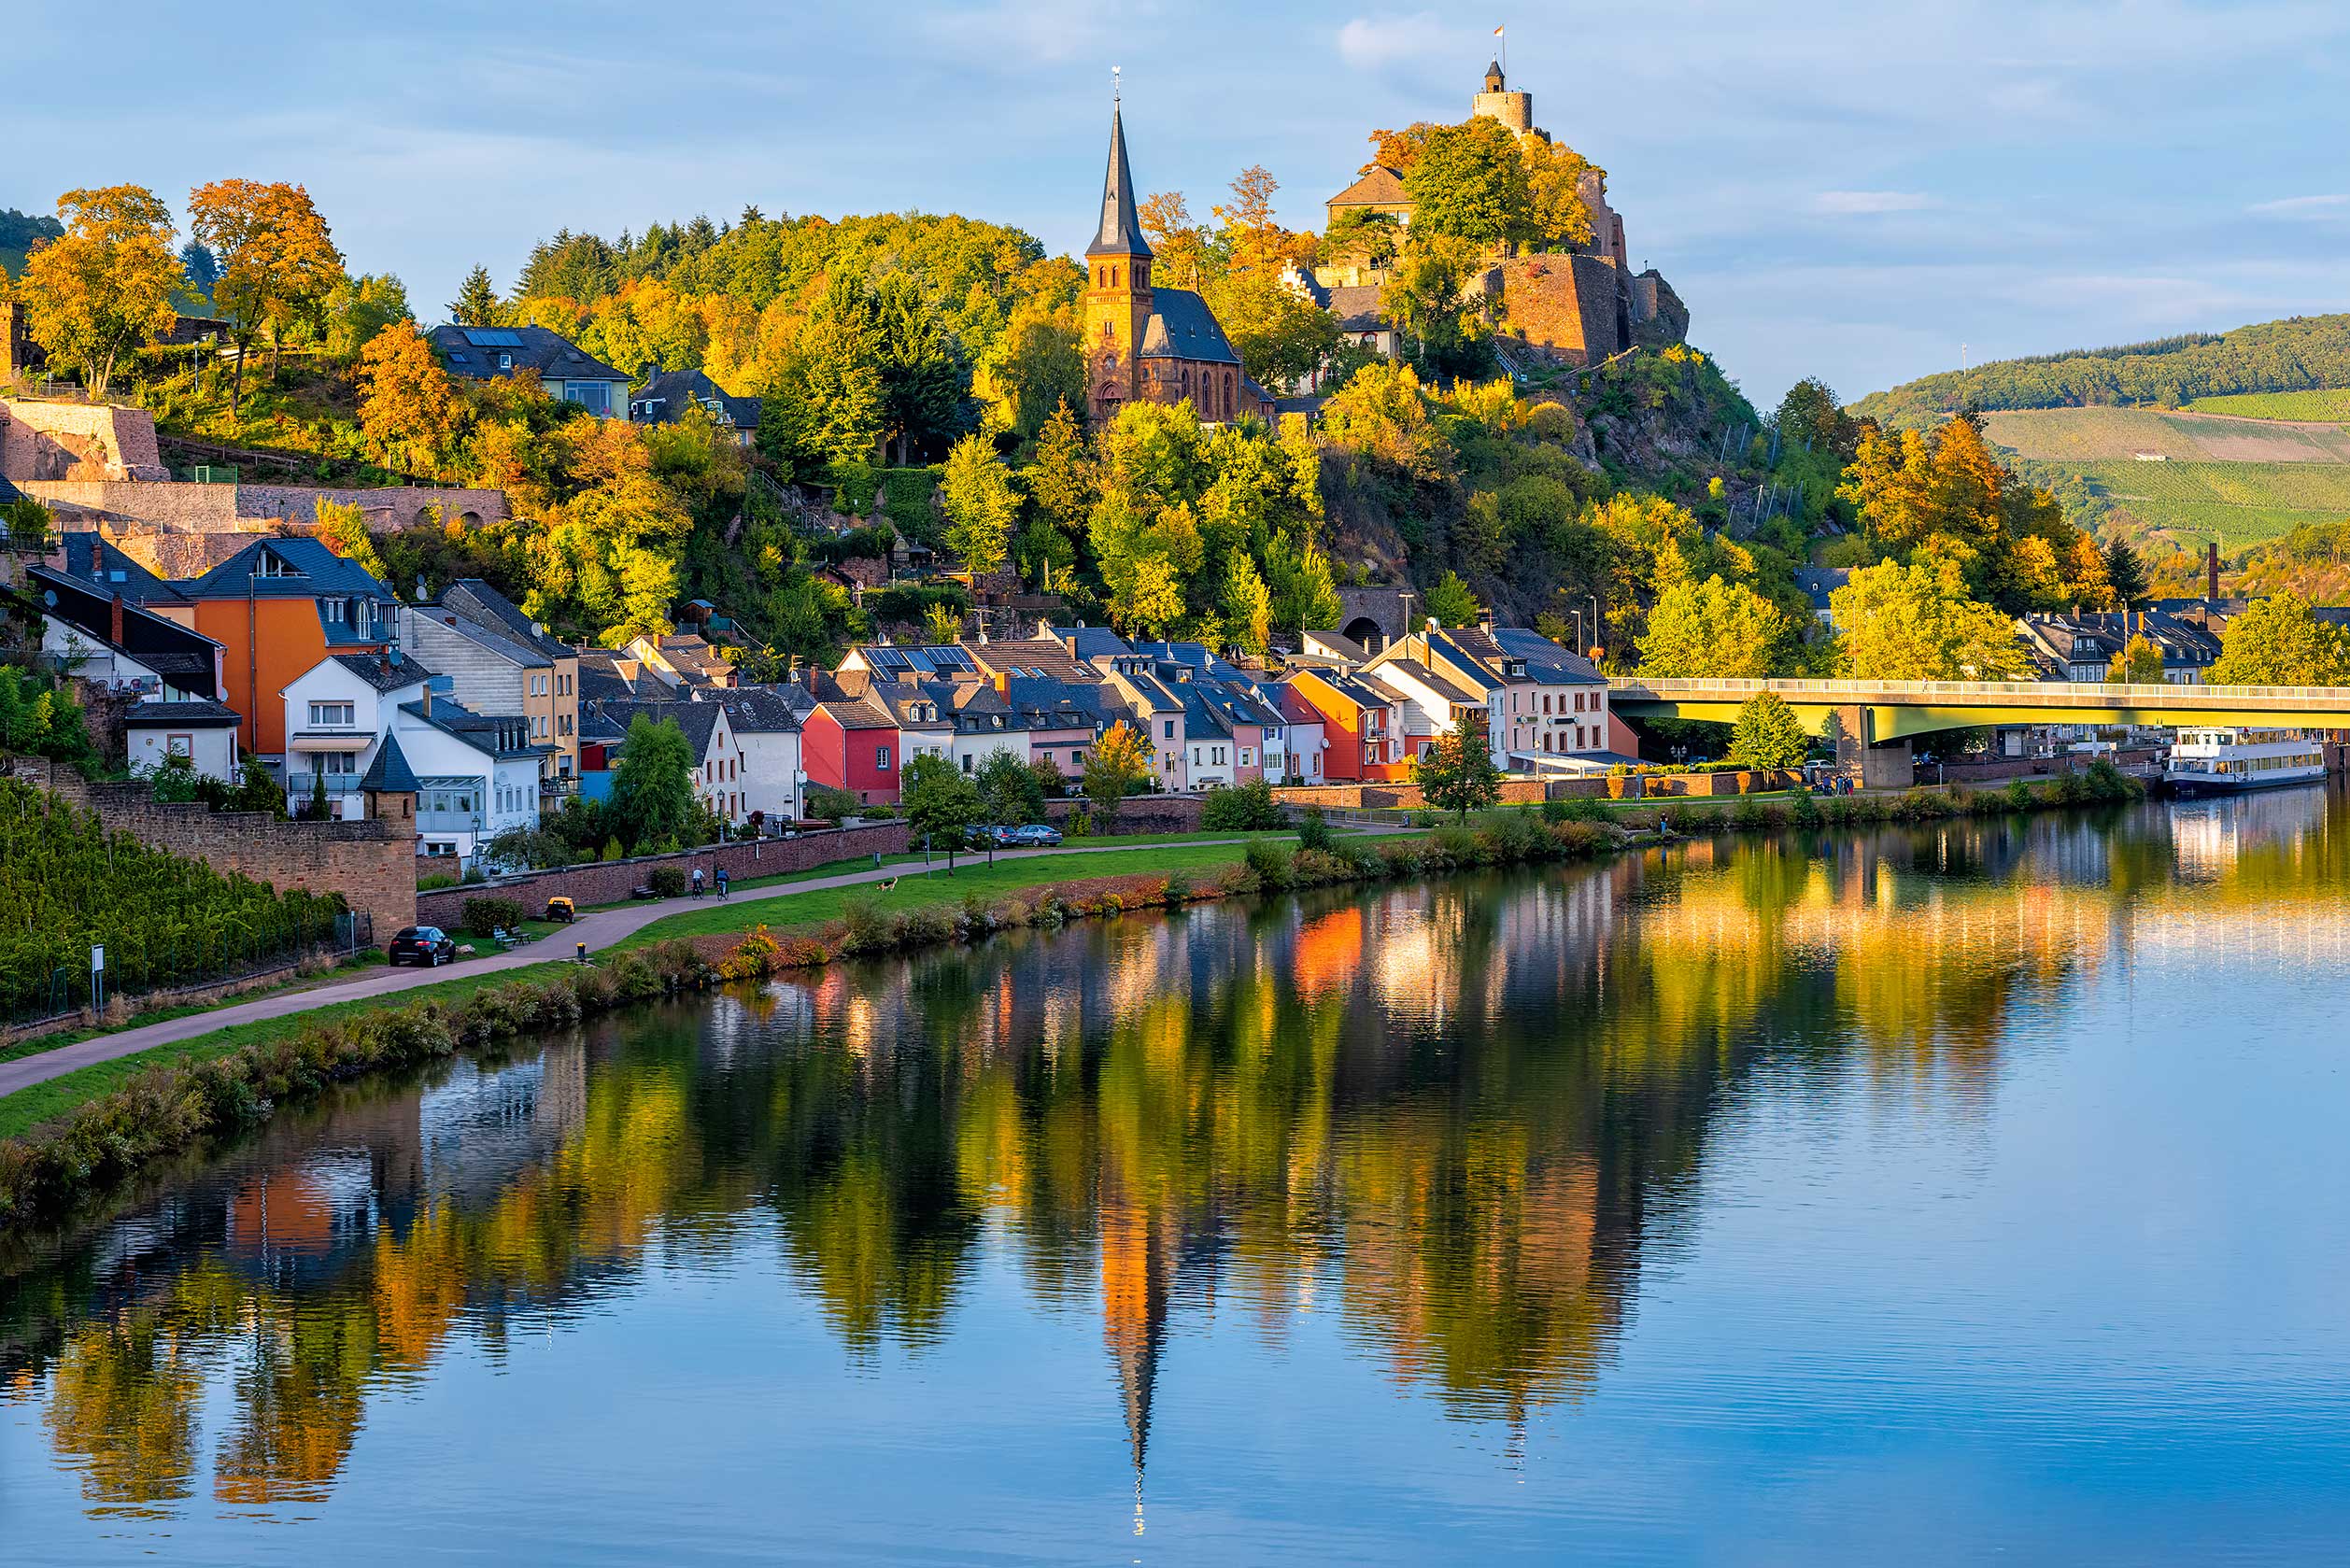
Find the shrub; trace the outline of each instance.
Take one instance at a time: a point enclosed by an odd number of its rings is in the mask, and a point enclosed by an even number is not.
[[[645,885],[658,897],[667,898],[684,896],[687,887],[687,872],[677,866],[661,866],[651,869],[647,873]]]
[[[1201,823],[1203,829],[1218,831],[1273,830],[1285,826],[1284,814],[1274,798],[1269,784],[1261,778],[1238,786],[1210,788],[1203,798]]]
[[[1182,873],[1171,873],[1166,879],[1161,901],[1168,908],[1180,907],[1190,900],[1193,896],[1193,888],[1190,879]]]
[[[725,980],[762,979],[777,967],[783,949],[766,924],[758,924],[718,962],[717,972]]]
[[[848,791],[822,785],[812,785],[806,793],[804,809],[810,818],[836,822],[845,816],[860,814],[861,808],[856,796]]]
[[[1796,826],[1807,828],[1817,828],[1823,820],[1819,801],[1807,785],[1798,784],[1794,789],[1791,819]]]
[[[474,936],[487,938],[501,929],[510,931],[518,927],[529,915],[525,906],[515,898],[494,896],[467,897],[461,907],[461,917],[464,929]]]
[[[1269,891],[1288,885],[1293,869],[1291,853],[1284,845],[1267,841],[1255,841],[1248,846],[1245,858],[1248,869],[1254,875],[1260,886]]]
[[[841,948],[844,954],[864,954],[889,951],[898,945],[899,928],[894,919],[882,910],[877,897],[866,896],[848,900],[843,909],[844,934]]]
[[[418,891],[428,891],[458,886],[458,879],[455,875],[447,873],[432,873],[419,877],[418,883]]]
[[[1301,814],[1296,824],[1297,840],[1301,848],[1324,851],[1330,849],[1335,840],[1335,835],[1320,807],[1309,807]]]
[[[2019,777],[2010,781],[2003,791],[2006,808],[2011,811],[2019,812],[2031,810],[2032,802],[2032,791],[2025,779]]]
[[[1087,807],[1080,806],[1072,811],[1069,820],[1067,836],[1072,838],[1091,836],[1094,831],[1094,823],[1091,812]]]
[[[1546,824],[1555,824],[1572,820],[1568,800],[1562,798],[1546,797],[1539,806],[1540,816]]]

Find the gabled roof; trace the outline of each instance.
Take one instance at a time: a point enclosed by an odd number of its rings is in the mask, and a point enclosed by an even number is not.
[[[966,648],[976,666],[989,674],[1019,678],[1047,677],[1060,680],[1093,681],[1098,672],[1071,655],[1068,648],[1053,638],[1035,638],[970,644]]]
[[[27,567],[27,581],[46,617],[70,628],[75,636],[149,670],[174,687],[200,695],[215,695],[215,677],[220,643],[127,599],[121,609],[122,635],[119,643],[114,636],[113,595],[120,586],[92,581],[36,562]]]
[[[166,582],[95,532],[63,534],[59,543],[60,564],[50,568],[89,584],[92,589],[107,596],[119,595],[129,604],[148,606],[189,603],[189,600],[176,586]]]
[[[1371,168],[1344,190],[1327,200],[1326,207],[1411,205],[1411,201],[1399,174],[1384,165],[1374,164]]]
[[[783,691],[762,687],[744,687],[723,691],[707,699],[725,709],[734,730],[739,733],[797,733],[801,727],[801,711]]]
[[[504,629],[482,625],[444,606],[425,605],[414,607],[411,613],[418,621],[428,623],[439,631],[460,637],[496,657],[520,668],[536,669],[552,667],[552,657],[506,634]]]
[[[1371,286],[1345,286],[1330,289],[1326,307],[1338,319],[1342,331],[1358,332],[1384,330],[1391,324],[1381,302],[1381,290]]]
[[[1505,653],[1525,662],[1527,679],[1543,685],[1606,685],[1606,679],[1588,659],[1527,628],[1497,628],[1490,634]]]
[[[389,602],[394,598],[389,588],[358,565],[339,556],[316,539],[302,537],[259,539],[192,581],[175,583],[176,589],[189,599],[298,598],[347,595]],[[280,571],[262,572],[263,563],[275,561]]]
[[[1153,254],[1143,236],[1139,219],[1119,106],[1114,106],[1097,233],[1084,254],[1088,256],[1149,257]]]
[[[690,406],[701,405],[721,423],[740,429],[755,429],[760,421],[762,400],[755,397],[737,397],[725,391],[701,369],[688,369],[662,372],[656,365],[644,386],[630,395],[630,417],[647,424],[674,423]]]
[[[446,696],[433,698],[429,703],[421,700],[401,704],[401,712],[500,760],[555,754],[556,746],[531,742],[529,720],[519,715],[488,715],[477,713]]]
[[[957,643],[904,645],[885,644],[858,644],[854,651],[860,656],[878,680],[888,681],[910,676],[920,678],[975,674],[979,669],[970,650]]]
[[[1352,663],[1362,663],[1370,657],[1367,650],[1359,643],[1336,631],[1308,630],[1302,635],[1334,657],[1345,659]]]
[[[396,734],[387,733],[375,757],[360,782],[360,790],[416,794],[420,788],[418,779],[399,745]]]
[[[639,715],[657,725],[665,720],[674,721],[687,737],[698,759],[707,755],[718,722],[722,705],[714,701],[664,700],[660,701],[601,701],[595,706],[624,733]]]
[[[395,660],[389,654],[360,654],[339,653],[329,656],[329,659],[360,678],[381,695],[427,682],[436,673],[404,654]]]
[[[474,623],[502,630],[507,637],[530,646],[551,658],[572,657],[576,650],[550,635],[503,594],[483,579],[460,579],[450,584],[441,596],[442,606]]]
[[[1190,290],[1154,288],[1151,295],[1154,310],[1144,331],[1138,359],[1165,358],[1237,365],[1240,363],[1211,310],[1199,295]]]
[[[1108,628],[1082,626],[1052,629],[1053,635],[1075,659],[1087,661],[1105,656],[1132,654],[1133,650],[1126,642]]]
[[[1114,689],[1092,681],[1065,681],[1048,677],[1008,675],[1004,696],[1008,705],[1034,728],[1105,727],[1125,713],[1125,707]]]
[[[532,326],[506,329],[487,329],[446,324],[433,328],[427,335],[451,374],[482,381],[526,369],[544,380],[628,382],[629,375],[585,354],[571,341],[545,327]],[[502,354],[511,362],[502,367]]]

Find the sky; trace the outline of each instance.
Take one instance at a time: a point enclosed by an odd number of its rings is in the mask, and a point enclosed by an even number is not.
[[[7,35],[19,104],[36,82],[44,112],[14,115],[0,150],[0,206],[47,211],[62,190],[134,181],[182,204],[193,184],[229,176],[304,183],[355,270],[396,272],[429,320],[476,261],[509,287],[532,243],[563,228],[606,233],[698,215],[954,211],[1026,228],[1056,253],[1083,247],[1098,200],[1111,67],[1122,67],[1133,171],[1142,191],[1182,190],[1203,219],[1239,169],[1261,162],[1278,177],[1282,221],[1319,230],[1323,200],[1353,178],[1374,128],[1463,117],[1506,22],[1510,86],[1533,92],[1536,122],[1607,170],[1635,264],[1659,267],[1692,311],[1692,338],[1762,404],[1813,374],[1847,398],[1958,365],[2350,307],[2350,7],[2332,0],[1858,3],[1525,5],[1482,12],[1225,0],[1024,0],[720,6],[400,0],[365,7],[256,0],[108,6],[105,59],[93,61],[86,5],[14,0]]]

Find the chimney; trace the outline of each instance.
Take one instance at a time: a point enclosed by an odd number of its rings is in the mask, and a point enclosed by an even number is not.
[[[119,647],[122,645],[124,639],[124,597],[118,591],[111,598],[109,617],[109,641]]]
[[[2207,598],[2216,602],[2219,597],[2219,556],[2217,544],[2216,540],[2207,543],[2206,569],[2207,586]]]

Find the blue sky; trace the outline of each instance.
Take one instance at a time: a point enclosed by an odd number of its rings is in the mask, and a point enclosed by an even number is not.
[[[17,0],[8,30],[13,100],[48,107],[13,116],[0,169],[0,205],[44,209],[67,187],[135,180],[182,203],[191,184],[229,175],[304,182],[357,269],[396,271],[430,316],[475,260],[509,284],[531,242],[562,227],[607,232],[701,213],[956,210],[1026,227],[1057,251],[1082,245],[1098,187],[1110,66],[1123,66],[1138,184],[1183,190],[1202,217],[1238,168],[1261,161],[1281,179],[1283,220],[1319,229],[1320,201],[1352,178],[1372,127],[1461,117],[1505,19],[1513,86],[1534,92],[1537,121],[1607,168],[1635,258],[1661,267],[1693,310],[1692,336],[1760,401],[1815,373],[1847,398],[1959,361],[2161,335],[2350,305],[2350,8],[2334,0],[2083,0],[2071,4],[1725,6],[1688,0],[1517,7],[1508,12],[1151,0],[705,7],[429,0],[368,7],[229,0],[200,7],[132,0],[106,8],[105,62],[93,68],[88,7]]]

